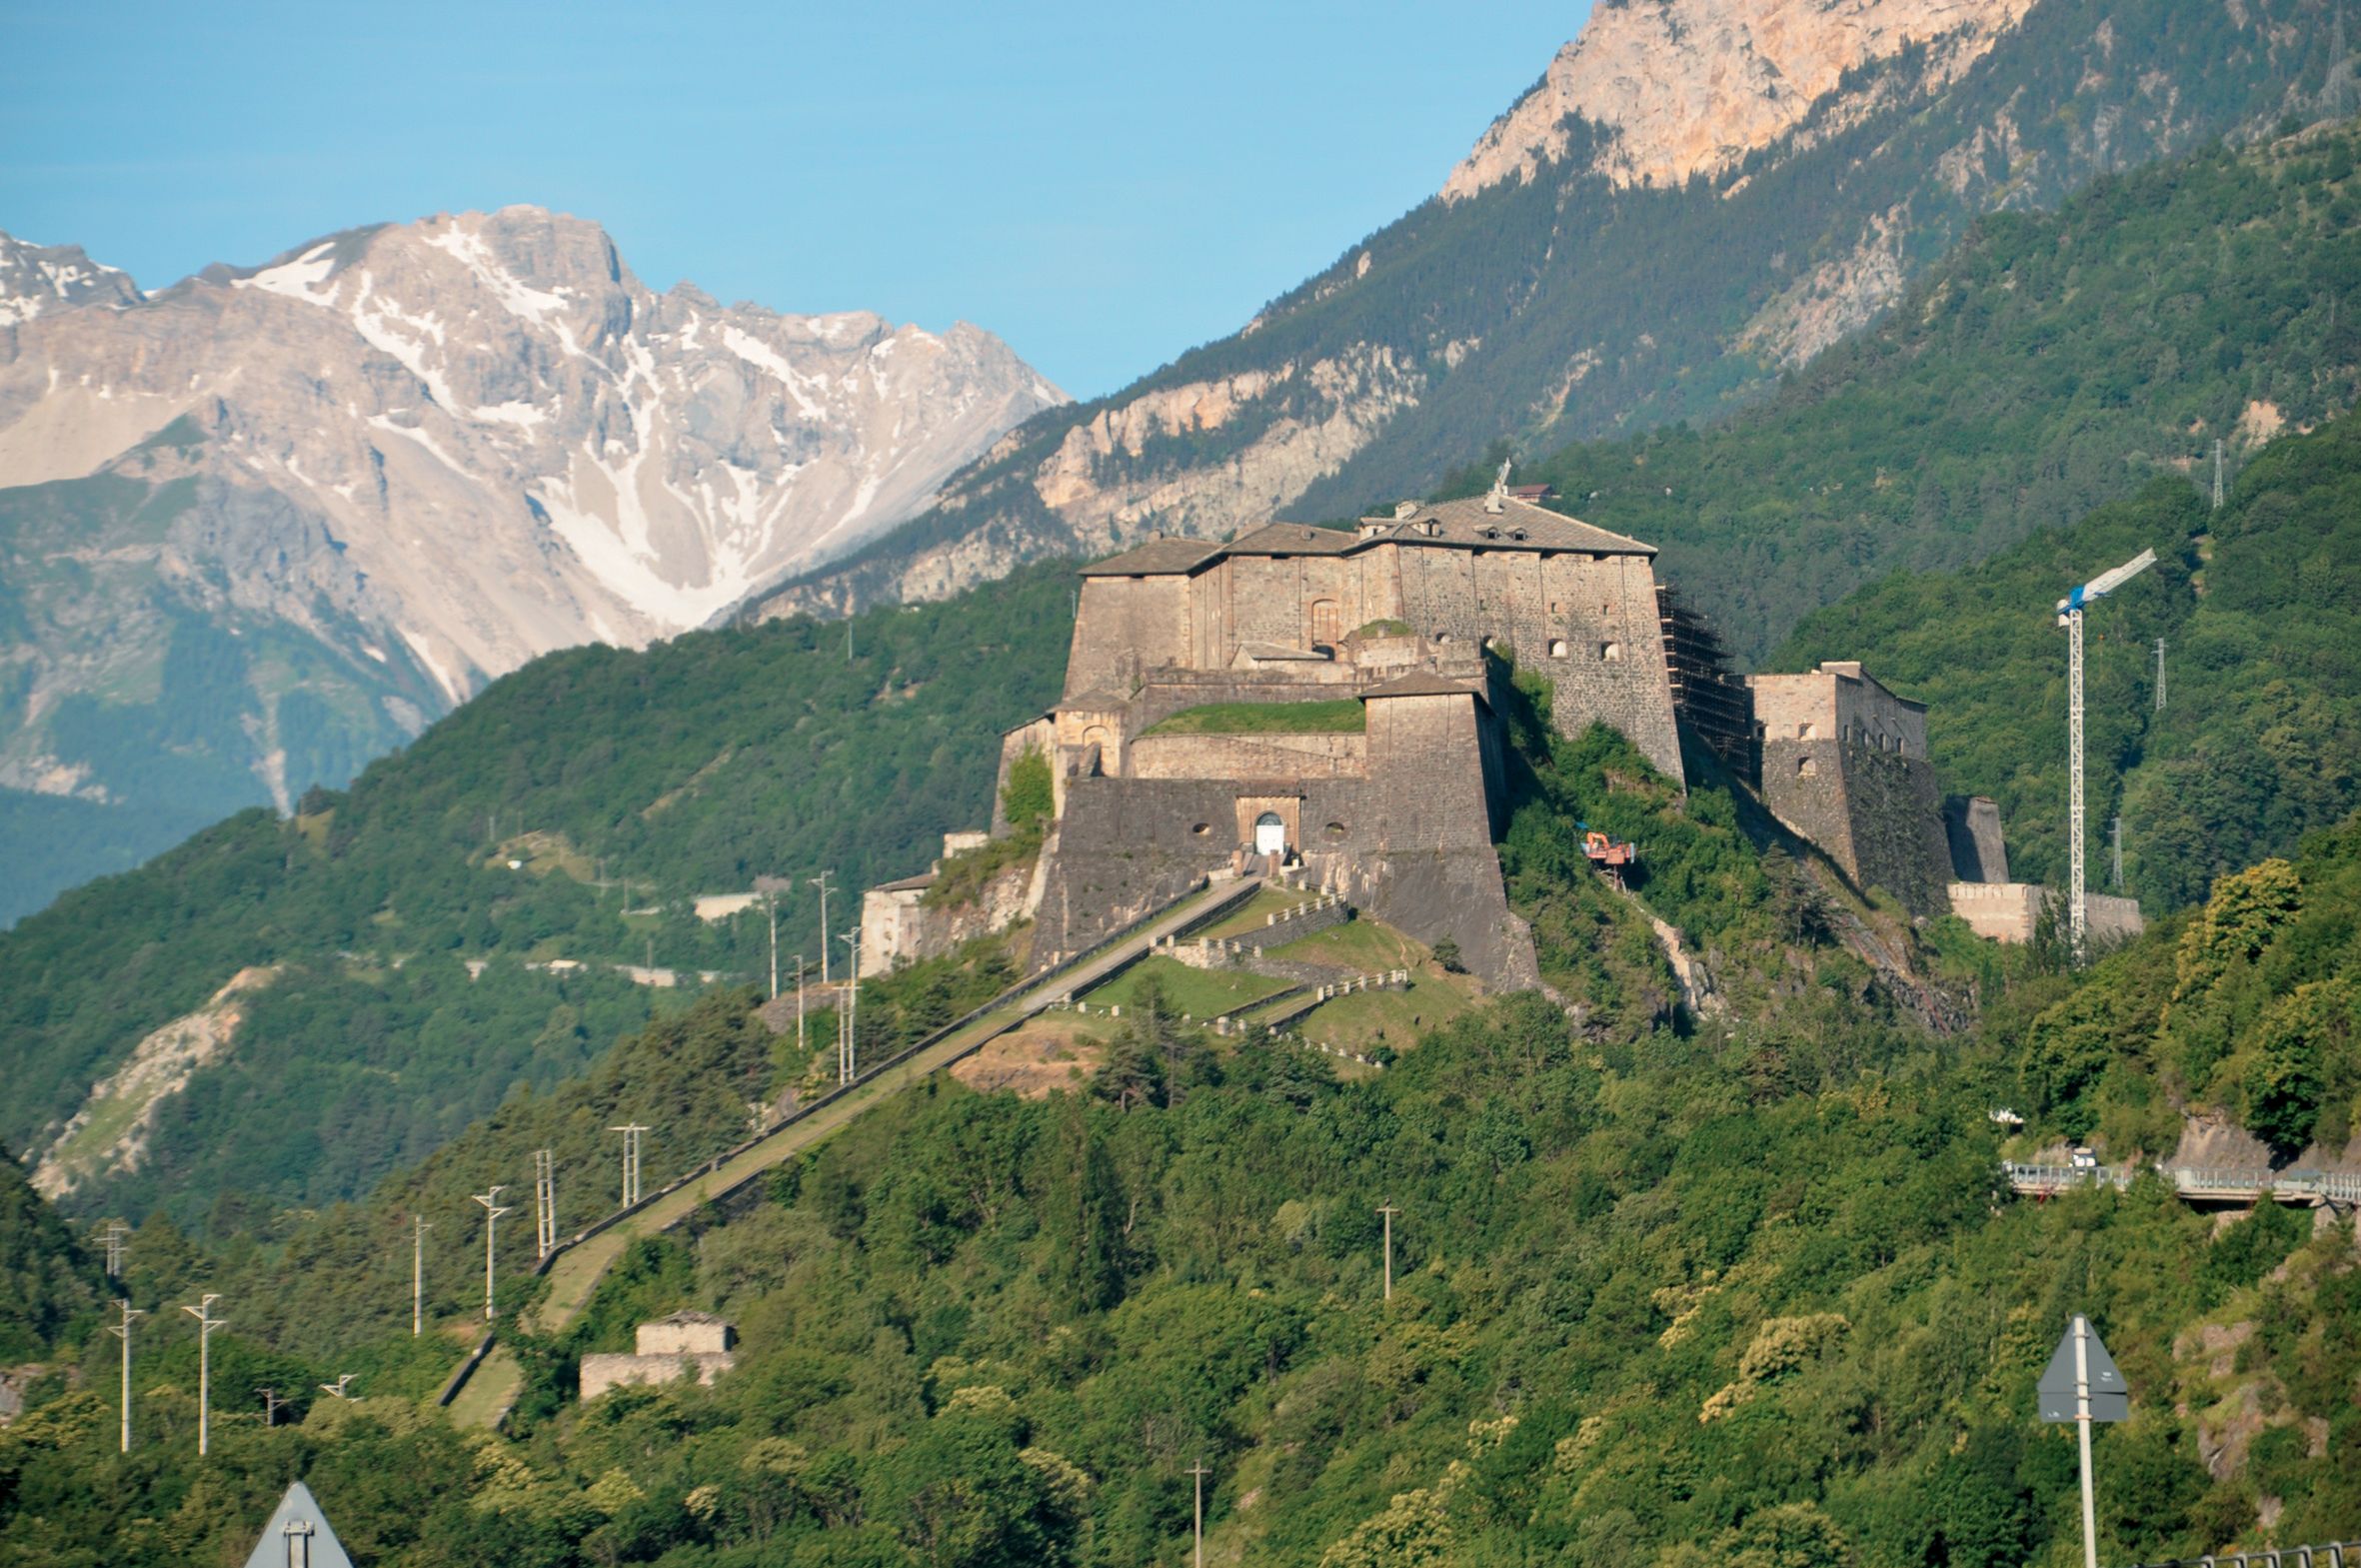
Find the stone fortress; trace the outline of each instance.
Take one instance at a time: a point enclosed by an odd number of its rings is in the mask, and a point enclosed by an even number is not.
[[[1664,775],[1685,785],[1680,724],[1760,786],[1765,805],[1864,887],[1879,886],[1928,918],[1957,904],[1986,935],[2013,934],[1985,915],[2004,904],[2021,911],[2038,889],[1980,890],[2005,863],[1991,801],[1953,802],[1962,826],[1952,832],[1927,753],[1925,707],[1894,696],[1853,663],[1801,675],[1728,679],[1709,633],[1654,579],[1655,548],[1542,508],[1539,494],[1496,487],[1483,499],[1401,505],[1348,531],[1274,523],[1225,544],[1163,538],[1084,569],[1064,694],[1052,708],[1004,734],[992,836],[1011,832],[1002,800],[1016,766],[1037,755],[1051,772],[1054,815],[1038,858],[988,885],[978,911],[929,909],[931,873],[869,889],[863,904],[863,972],[950,950],[964,938],[1032,916],[1036,968],[1085,950],[1207,877],[1275,871],[1339,896],[1425,944],[1453,939],[1470,969],[1499,986],[1538,981],[1529,931],[1507,905],[1494,840],[1505,827],[1504,751],[1489,645],[1553,683],[1553,723],[1568,736],[1598,720],[1618,729]],[[975,845],[977,834],[950,834],[946,856]]]
[[[1600,719],[1625,732],[1659,769],[1680,780],[1681,761],[1658,621],[1652,547],[1557,514],[1497,489],[1485,499],[1402,506],[1351,531],[1273,524],[1225,545],[1165,539],[1085,569],[1065,694],[1053,709],[1004,737],[1002,783],[1019,757],[1038,751],[1051,763],[1058,818],[1033,888],[1037,963],[1083,949],[1209,873],[1287,867],[1427,944],[1450,936],[1475,971],[1503,984],[1537,980],[1529,935],[1506,905],[1493,839],[1506,825],[1502,747],[1485,645],[1498,642],[1555,684],[1555,723],[1571,734]],[[1210,706],[1317,705],[1298,728],[1205,734],[1164,722]]]

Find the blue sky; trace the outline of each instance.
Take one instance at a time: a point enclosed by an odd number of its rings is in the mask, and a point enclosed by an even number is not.
[[[661,289],[686,278],[718,296],[798,313],[863,307],[938,330],[963,317],[996,332],[1075,395],[1109,392],[1195,344],[1235,331],[1257,308],[1432,192],[1481,131],[1578,31],[1588,4],[1206,3],[1175,7],[1042,0],[1017,6],[882,0],[780,6],[444,3],[55,6],[4,0],[7,51],[0,51],[0,229],[42,244],[75,243],[155,289],[216,260],[252,265],[313,236],[364,222],[529,201],[601,221],[642,279]]]

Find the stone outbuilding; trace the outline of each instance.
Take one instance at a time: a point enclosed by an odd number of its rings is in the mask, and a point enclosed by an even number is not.
[[[691,1309],[637,1326],[635,1354],[604,1353],[584,1355],[580,1363],[580,1397],[586,1402],[621,1384],[661,1384],[692,1376],[701,1384],[709,1386],[717,1375],[734,1367],[735,1326],[715,1315]]]

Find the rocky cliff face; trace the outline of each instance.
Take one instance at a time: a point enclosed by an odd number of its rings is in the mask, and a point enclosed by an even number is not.
[[[1504,438],[1521,457],[1669,423],[1716,419],[1768,393],[1780,376],[1876,318],[1982,212],[2052,204],[2091,178],[2224,135],[2350,108],[2349,65],[2328,60],[2342,36],[2319,0],[1631,0],[1597,6],[1536,87],[1490,128],[1436,196],[1259,312],[1243,329],[1097,403],[1038,416],[947,486],[937,507],[891,538],[760,600],[751,614],[831,613],[884,600],[938,597],[1045,555],[1100,555],[1157,532],[1213,538],[1272,519],[1328,520],[1421,494]],[[1832,559],[1821,577],[1833,598],[1853,585],[1853,563]]]
[[[1558,53],[1541,82],[1491,126],[1442,187],[1444,201],[1463,200],[1508,177],[1528,182],[1570,150],[1569,117],[1578,117],[1612,133],[1585,153],[1588,164],[1618,186],[1678,185],[1694,174],[1718,176],[1799,126],[1817,105],[1824,121],[1841,125],[1896,96],[1922,96],[1953,81],[2029,10],[2033,0],[1631,0],[1595,7],[1581,34]],[[1845,84],[1846,73],[1899,55],[1917,43],[1923,56],[1904,77]]]
[[[963,323],[940,335],[859,313],[804,318],[719,303],[687,284],[660,296],[640,283],[596,224],[525,207],[352,230],[305,245],[260,268],[216,267],[150,298],[72,249],[39,249],[0,237],[0,786],[109,802],[201,797],[215,811],[266,798],[285,809],[314,778],[340,784],[353,768],[539,653],[594,640],[634,646],[704,624],[764,585],[853,550],[921,510],[945,478],[1028,417],[1068,400],[990,334]]]

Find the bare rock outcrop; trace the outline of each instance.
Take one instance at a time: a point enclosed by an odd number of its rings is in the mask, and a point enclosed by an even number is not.
[[[1489,128],[1444,184],[1442,197],[1457,201],[1509,177],[1531,180],[1542,162],[1562,157],[1571,145],[1566,120],[1577,116],[1610,133],[1595,155],[1597,169],[1619,185],[1678,185],[1693,174],[1718,175],[1796,128],[1822,98],[1838,90],[1847,72],[1926,42],[1923,90],[1956,78],[2029,10],[2033,0],[1635,0],[1593,8],[1580,35],[1559,51],[1541,82]],[[1864,90],[1863,111],[1874,101],[1874,90]]]

